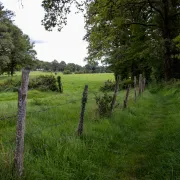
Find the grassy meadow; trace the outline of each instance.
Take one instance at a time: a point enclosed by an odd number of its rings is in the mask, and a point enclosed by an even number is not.
[[[136,103],[133,100],[133,89],[131,91],[128,109],[124,110],[117,107],[111,117],[100,118],[98,114],[95,99],[95,94],[100,94],[99,89],[107,79],[114,79],[113,74],[79,74],[65,75],[61,74],[64,92],[63,94],[56,92],[43,92],[36,90],[29,90],[28,95],[24,159],[24,173],[22,177],[23,180],[95,180],[117,180],[121,179],[126,180],[171,180],[180,179],[180,83],[178,82],[158,87],[151,87],[145,91],[143,95],[139,97]],[[17,179],[13,173],[13,159],[15,144],[16,122],[16,117],[0,121],[0,180],[10,180]],[[17,92],[0,92],[0,117],[8,115],[16,115],[17,111]],[[79,137],[76,134],[80,113],[82,92],[85,84],[89,84],[89,92],[85,115],[85,120],[83,136]],[[125,96],[125,91],[120,91],[118,95],[117,102],[121,105]],[[40,74],[48,74],[40,72],[30,72],[30,78],[34,77]],[[0,83],[9,77],[4,76],[0,77]],[[20,73],[16,73],[15,78],[20,78]]]

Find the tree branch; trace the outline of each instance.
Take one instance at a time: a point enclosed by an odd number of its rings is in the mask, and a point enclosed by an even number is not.
[[[153,6],[152,2],[149,0],[148,1],[148,2],[151,8],[158,12],[159,12],[159,13],[164,20],[164,18],[163,13],[157,8]]]
[[[148,24],[135,22],[131,22],[133,23],[127,23],[124,25],[131,25],[133,24],[149,27],[147,26],[152,27],[160,27],[155,24]]]

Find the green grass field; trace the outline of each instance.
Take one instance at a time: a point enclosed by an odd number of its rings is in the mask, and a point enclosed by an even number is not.
[[[29,90],[28,96],[25,141],[24,164],[24,173],[22,179],[27,180],[52,180],[117,180],[121,179],[126,180],[165,180],[171,180],[180,179],[180,83],[170,84],[153,91],[146,90],[142,97],[139,97],[136,103],[133,102],[133,91],[132,89],[128,108],[125,111],[117,107],[111,117],[107,118],[99,118],[94,97],[94,93],[99,93],[99,87],[108,79],[114,79],[113,74],[88,74],[76,75],[61,75],[64,88],[64,93],[60,94],[56,92],[42,92],[35,90]],[[0,179],[5,180],[16,179],[12,172],[15,141],[16,118],[12,118],[0,122]],[[17,113],[17,92],[0,92],[0,116]],[[76,136],[76,131],[79,119],[82,92],[85,84],[89,84],[89,93],[85,116],[84,132],[82,137]],[[125,95],[125,91],[119,91],[117,102],[122,104]],[[31,77],[41,74],[39,72],[32,72]],[[0,77],[0,81],[4,81],[8,77]],[[47,111],[45,108],[55,106]],[[19,72],[15,78],[19,78]],[[43,111],[39,113],[34,111]]]

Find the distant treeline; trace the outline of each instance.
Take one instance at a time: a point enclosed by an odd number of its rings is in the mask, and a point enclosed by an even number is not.
[[[67,63],[67,65],[65,61],[57,62],[59,61],[55,60],[51,62],[46,62],[38,60],[34,61],[34,62],[31,70],[36,70],[54,72],[63,72],[64,74],[79,73],[77,74],[90,73],[106,73],[113,72],[106,66],[99,66],[97,62],[88,63],[84,66],[81,66],[77,64],[71,63]]]

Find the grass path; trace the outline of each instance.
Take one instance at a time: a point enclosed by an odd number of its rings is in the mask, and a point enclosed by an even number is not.
[[[122,169],[123,173],[119,176],[123,179],[142,179],[146,180],[155,179],[180,179],[180,145],[179,141],[180,135],[180,114],[179,112],[180,102],[178,102],[177,97],[171,95],[165,96],[160,93],[152,95],[149,95],[145,103],[143,98],[138,104],[140,107],[136,110],[137,116],[134,120],[137,125],[137,129],[134,128],[135,124],[131,122],[134,130],[135,129],[134,136],[134,144],[132,140],[129,135],[132,147],[128,149],[129,151],[125,160],[124,159],[126,168]],[[140,106],[144,105],[143,107]]]

